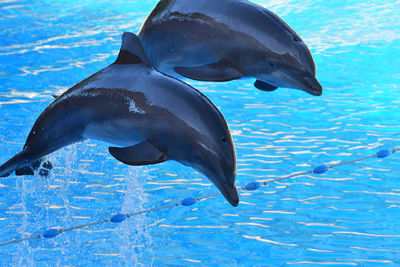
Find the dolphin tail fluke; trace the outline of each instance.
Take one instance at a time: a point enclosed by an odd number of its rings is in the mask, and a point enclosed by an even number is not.
[[[39,175],[46,177],[50,174],[50,170],[53,168],[51,163],[48,161],[43,162],[43,160],[41,159],[32,162],[31,158],[26,151],[22,151],[0,166],[0,177],[7,177],[15,171],[16,176],[30,175],[34,175],[36,170],[38,170]]]
[[[33,163],[25,166],[21,168],[15,170],[15,175],[18,176],[34,175],[36,170],[40,176],[45,177],[49,176],[50,172],[50,171],[53,167],[50,161],[44,161],[41,159]]]

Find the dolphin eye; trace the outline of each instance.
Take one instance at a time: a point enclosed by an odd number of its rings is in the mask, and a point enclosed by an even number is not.
[[[222,142],[226,143],[227,142],[227,138],[223,137],[225,138],[222,138]]]
[[[294,36],[293,35],[292,40],[296,42],[300,42],[300,39],[296,36]]]

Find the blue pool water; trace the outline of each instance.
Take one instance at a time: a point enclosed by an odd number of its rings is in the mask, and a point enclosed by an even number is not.
[[[137,265],[238,266],[302,266],[315,265],[383,266],[400,264],[400,183],[397,153],[384,160],[369,159],[360,163],[339,167],[320,176],[308,175],[272,184],[257,191],[241,193],[241,204],[234,209],[220,196],[198,203],[191,207],[178,207],[138,216],[117,225],[109,223],[62,234],[54,239],[29,241],[0,248],[0,265],[25,266]],[[294,172],[308,170],[315,165],[336,163],[374,153],[377,149],[400,146],[400,1],[257,0],[256,2],[274,11],[299,33],[311,49],[317,65],[318,77],[325,89],[322,97],[314,97],[300,91],[283,89],[270,93],[255,91],[250,80],[221,83],[188,82],[206,94],[221,110],[228,122],[234,139],[238,161],[237,185],[242,185],[255,180],[273,179]],[[51,94],[59,94],[86,77],[113,62],[120,48],[120,37],[123,31],[138,32],[142,22],[158,1],[52,0],[0,0],[0,163],[20,151],[35,120],[52,100]],[[52,227],[69,227],[102,219],[119,212],[132,212],[168,204],[189,196],[197,197],[216,192],[216,188],[200,174],[174,162],[135,168],[120,164],[108,154],[106,144],[94,141],[88,141],[60,150],[49,157],[55,167],[49,178],[13,176],[0,180],[0,242],[31,236]]]

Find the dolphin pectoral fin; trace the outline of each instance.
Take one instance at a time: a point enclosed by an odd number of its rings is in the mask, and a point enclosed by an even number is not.
[[[226,65],[226,64],[219,62],[216,63],[194,67],[180,67],[178,66],[174,67],[174,71],[179,74],[183,76],[194,80],[205,81],[213,81],[218,82],[229,81],[241,78],[242,76],[240,72],[233,68]]]
[[[153,164],[161,163],[167,160],[167,156],[153,145],[145,141],[136,145],[128,147],[123,148],[113,147],[109,147],[109,151],[112,156],[118,160],[126,164],[134,166],[148,165]]]
[[[272,85],[262,81],[258,80],[256,80],[256,82],[254,84],[255,87],[260,90],[265,91],[271,92],[276,90],[278,87]]]

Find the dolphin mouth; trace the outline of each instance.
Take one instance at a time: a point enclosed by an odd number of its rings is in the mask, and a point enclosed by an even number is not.
[[[304,77],[302,81],[302,85],[303,85],[301,89],[306,92],[314,96],[321,96],[323,91],[323,89],[321,85],[318,80],[314,77]]]
[[[239,202],[239,197],[236,186],[234,185],[230,185],[223,183],[218,186],[218,187],[223,195],[230,204],[235,207],[238,206]]]

